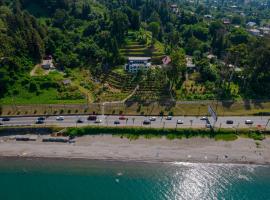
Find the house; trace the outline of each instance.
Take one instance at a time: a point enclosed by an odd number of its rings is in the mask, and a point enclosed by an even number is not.
[[[256,25],[256,23],[255,22],[251,22],[251,21],[247,23],[246,26],[251,27],[255,27]]]
[[[260,30],[256,29],[249,29],[248,32],[253,35],[256,36],[260,36],[261,35],[260,32],[261,34]]]
[[[207,57],[209,60],[216,59],[217,59],[217,56],[216,56],[212,54],[208,54]]]
[[[231,23],[229,19],[223,19],[223,24],[226,25],[230,25]]]
[[[186,65],[188,70],[192,72],[195,71],[196,67],[196,65],[194,64],[191,56],[186,56]]]
[[[270,33],[270,28],[268,27],[260,27],[259,29],[263,35],[269,35]]]
[[[164,66],[165,66],[171,63],[172,60],[171,59],[169,56],[165,56],[162,60]]]
[[[128,62],[125,66],[125,70],[129,72],[134,73],[138,72],[140,70],[148,70],[151,66],[151,61],[150,63],[151,58],[149,57],[130,57],[128,58]]]
[[[212,19],[212,15],[206,14],[208,15],[204,15],[204,18],[208,19]]]
[[[172,11],[172,12],[177,13],[179,12],[178,6],[176,4],[172,4],[170,7]]]
[[[65,85],[67,85],[71,84],[71,80],[70,79],[66,79],[61,82]]]
[[[50,70],[48,69],[53,69],[54,67],[52,56],[48,56],[44,57],[44,58],[41,65],[43,69]]]

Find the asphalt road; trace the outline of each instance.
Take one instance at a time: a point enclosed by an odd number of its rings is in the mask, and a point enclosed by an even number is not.
[[[36,124],[37,117],[16,117],[10,118],[10,121],[2,121],[2,117],[0,120],[1,126],[52,126],[67,127],[77,127],[90,125],[103,126],[132,126],[137,127],[170,128],[182,128],[195,127],[197,128],[206,126],[206,120],[201,120],[201,117],[193,117],[173,116],[172,120],[168,120],[164,117],[156,117],[156,121],[152,121],[150,125],[144,125],[143,122],[144,120],[149,119],[149,117],[141,116],[126,116],[127,120],[119,120],[119,116],[97,116],[97,118],[101,120],[101,123],[95,123],[95,121],[91,121],[87,120],[87,116],[64,116],[64,121],[57,121],[55,116],[50,116],[45,119],[43,124]],[[258,126],[265,127],[270,117],[245,116],[246,117],[219,117],[217,122],[215,123],[215,127],[230,128],[239,128],[256,127]],[[244,120],[252,120],[254,123],[251,125],[246,125]],[[233,124],[226,124],[226,120],[233,120]],[[177,120],[182,120],[184,124],[177,124]],[[81,119],[84,123],[77,123],[77,119]],[[121,123],[117,125],[113,123],[118,120]],[[212,118],[209,118],[211,125],[213,122]],[[270,123],[269,123],[267,128],[270,128]]]

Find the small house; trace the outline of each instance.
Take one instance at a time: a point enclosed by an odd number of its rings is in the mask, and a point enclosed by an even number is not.
[[[44,58],[41,65],[43,69],[50,70],[48,69],[53,69],[54,67],[52,56],[48,56],[44,57]]]
[[[172,61],[170,57],[169,56],[165,56],[162,60],[164,66],[169,65],[171,62]]]
[[[173,13],[179,13],[179,9],[177,5],[176,4],[172,4],[170,7]]]

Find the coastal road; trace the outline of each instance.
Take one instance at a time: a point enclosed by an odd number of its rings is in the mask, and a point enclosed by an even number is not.
[[[46,117],[43,124],[36,124],[37,117],[14,117],[10,118],[10,121],[2,121],[2,118],[0,117],[1,126],[48,126],[71,127],[78,127],[92,125],[99,126],[131,126],[138,127],[167,128],[187,128],[192,127],[197,128],[206,127],[206,120],[201,120],[201,117],[192,117],[176,116],[172,117],[172,120],[168,120],[164,117],[156,117],[156,121],[152,121],[150,125],[144,125],[143,122],[144,120],[149,119],[149,117],[141,116],[125,116],[126,120],[119,120],[118,116],[105,115],[107,116],[100,115],[96,117],[101,120],[101,123],[95,123],[95,121],[91,121],[87,120],[88,115],[80,115],[76,116],[72,115],[73,116],[64,116],[64,121],[57,121],[56,118],[58,116],[52,116]],[[270,117],[244,116],[245,117],[240,116],[238,117],[232,116],[234,117],[219,117],[217,122],[215,123],[215,127],[228,128],[236,128],[261,127],[265,127]],[[252,120],[254,123],[251,125],[246,125],[244,120]],[[226,124],[226,120],[232,120],[234,124]],[[177,120],[182,120],[184,124],[177,124]],[[84,123],[77,123],[77,119],[81,119]],[[113,123],[118,120],[121,124],[116,125]],[[213,120],[210,117],[209,120],[212,124]],[[267,128],[270,128],[270,123],[269,123]]]

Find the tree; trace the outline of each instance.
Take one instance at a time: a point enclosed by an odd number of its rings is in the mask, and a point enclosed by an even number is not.
[[[218,75],[217,68],[213,65],[209,63],[208,59],[204,58],[202,59],[195,64],[198,66],[199,66],[200,70],[201,77],[202,81],[207,82],[205,81],[209,81],[213,82],[217,80],[218,79]]]
[[[88,19],[89,17],[90,12],[91,14],[91,9],[89,4],[85,3],[86,4],[83,4],[81,16],[82,19]]]
[[[157,39],[160,31],[160,24],[157,22],[151,22],[148,26],[148,30],[151,31],[152,35],[152,44],[154,44],[154,40]]]
[[[183,49],[179,49],[172,52],[170,56],[172,61],[171,63],[171,67],[169,68],[167,73],[169,78],[171,82],[170,87],[171,89],[180,79],[184,79],[185,75],[184,75],[186,71],[186,58],[185,53]]]
[[[249,67],[245,69],[245,74],[247,75],[246,79],[247,79],[246,83],[248,84],[250,89],[252,90],[252,94],[251,95],[257,98],[259,97],[262,98],[269,98],[270,84],[270,39],[262,38],[255,42],[251,47],[251,53],[249,63]],[[245,85],[242,86],[245,87]]]
[[[133,30],[139,30],[140,26],[140,17],[139,12],[135,11],[133,11],[131,17],[130,21],[131,27]]]
[[[127,33],[128,27],[128,18],[126,14],[120,11],[117,10],[113,11],[111,18],[112,22],[111,26],[112,32],[112,33],[116,38],[118,42],[122,43],[124,39],[125,34]]]

